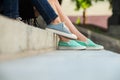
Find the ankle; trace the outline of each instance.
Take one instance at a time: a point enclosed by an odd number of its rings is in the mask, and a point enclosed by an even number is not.
[[[57,18],[50,23],[52,24],[57,24],[62,22],[60,20],[57,16]]]
[[[60,37],[60,41],[66,42],[70,41],[70,39],[62,37]]]
[[[85,38],[81,38],[83,39],[79,38],[77,40],[84,42],[85,42],[89,39]]]

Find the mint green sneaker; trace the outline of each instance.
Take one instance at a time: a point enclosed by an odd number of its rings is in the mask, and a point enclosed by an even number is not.
[[[76,50],[81,49],[79,50],[86,49],[86,47],[79,44],[75,41],[74,40],[70,40],[67,42],[59,41],[58,45],[58,49],[65,50]]]
[[[74,40],[81,45],[86,46],[86,49],[88,49],[91,50],[89,49],[94,50],[100,50],[105,48],[101,45],[99,45],[95,43],[89,39],[88,38],[86,42],[85,42],[77,40]]]

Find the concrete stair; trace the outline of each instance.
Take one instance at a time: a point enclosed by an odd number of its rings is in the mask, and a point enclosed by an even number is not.
[[[34,27],[26,24],[20,21],[13,20],[6,18],[2,16],[0,16],[0,61],[2,60],[6,60],[13,59],[26,56],[35,55],[38,53],[52,51],[56,49],[57,41],[57,36],[54,34],[50,32],[37,28]]]

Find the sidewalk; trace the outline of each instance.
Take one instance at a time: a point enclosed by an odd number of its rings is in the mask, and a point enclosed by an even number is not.
[[[27,58],[19,59],[14,61],[10,61],[5,63],[1,63],[0,66],[0,80],[120,80],[120,75],[119,77],[120,71],[120,55],[113,52],[108,51],[104,50],[96,51],[86,51],[88,50],[78,51],[73,50],[69,51],[57,51],[51,52],[44,54],[40,54],[40,55]]]

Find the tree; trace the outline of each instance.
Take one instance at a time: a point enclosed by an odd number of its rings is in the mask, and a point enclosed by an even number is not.
[[[83,11],[83,24],[86,24],[86,12],[87,8],[91,7],[92,6],[92,2],[105,1],[109,1],[111,4],[112,0],[71,0],[76,2],[76,9],[74,10],[80,10],[82,7]]]

